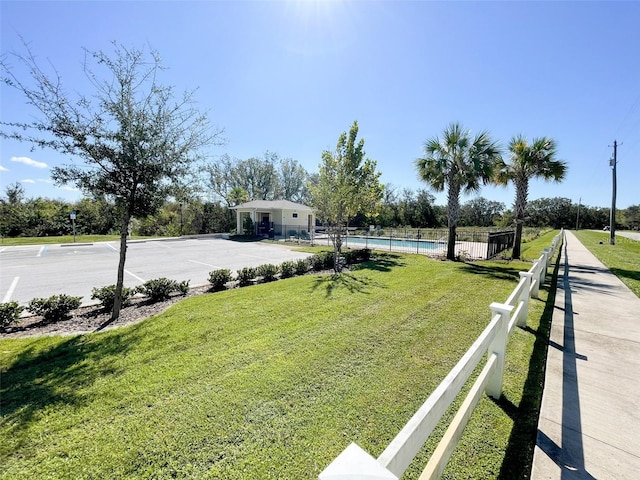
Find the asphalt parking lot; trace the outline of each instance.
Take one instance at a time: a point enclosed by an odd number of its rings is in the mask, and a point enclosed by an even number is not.
[[[93,303],[90,298],[92,288],[115,284],[119,257],[119,242],[102,242],[90,244],[78,244],[0,247],[0,301],[15,301],[25,304],[33,298],[62,294],[82,296],[84,304]],[[210,237],[189,239],[177,239],[129,242],[125,267],[124,286],[133,287],[151,279],[166,277],[177,281],[190,280],[190,286],[208,284],[209,271],[226,268],[234,273],[244,267],[261,265],[266,263],[279,264],[286,260],[305,258],[310,254],[294,251],[289,246],[250,242],[245,243]]]

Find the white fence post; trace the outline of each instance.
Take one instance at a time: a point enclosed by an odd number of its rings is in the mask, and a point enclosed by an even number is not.
[[[550,255],[549,254],[549,249],[545,248],[542,253],[543,261],[542,260],[542,265],[540,265],[539,279],[539,285],[543,285],[545,280],[547,269],[548,268]]]
[[[486,389],[487,394],[495,399],[499,399],[502,393],[502,389],[504,368],[504,364],[508,333],[509,319],[509,315],[513,308],[512,306],[495,302],[490,305],[492,320],[496,314],[500,316],[499,327],[493,340],[488,349],[488,359],[494,352],[497,356],[497,363],[495,371],[492,375],[488,382]]]
[[[340,455],[319,474],[318,480],[357,480],[361,479],[374,480],[398,480],[398,477],[393,474],[386,469],[374,458],[355,443],[351,443]]]
[[[533,275],[532,282],[532,288],[530,294],[531,298],[538,298],[539,294],[540,278],[542,266],[543,259],[539,259],[534,262],[533,268],[529,270]]]
[[[525,286],[520,296],[520,300],[523,304],[522,308],[519,313],[519,317],[516,321],[516,325],[519,327],[526,327],[527,320],[528,316],[528,308],[531,284],[533,279],[533,273],[525,272],[519,272],[520,278],[525,278],[526,280]]]

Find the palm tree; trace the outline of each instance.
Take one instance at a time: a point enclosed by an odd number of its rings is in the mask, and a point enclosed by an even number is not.
[[[509,145],[510,157],[508,163],[502,163],[497,171],[496,182],[505,186],[510,182],[514,183],[516,190],[514,209],[516,225],[516,230],[512,258],[519,259],[521,254],[521,246],[522,230],[524,222],[528,198],[529,180],[533,178],[539,178],[549,181],[559,182],[565,177],[567,166],[565,162],[556,159],[557,144],[553,139],[546,137],[534,138],[530,144],[523,135],[517,135],[512,138]]]
[[[474,137],[458,123],[452,123],[443,131],[442,138],[436,137],[427,140],[424,145],[424,156],[415,161],[420,179],[432,186],[437,191],[444,191],[446,185],[448,189],[448,205],[447,210],[449,233],[447,251],[447,259],[455,260],[455,248],[456,228],[459,216],[460,202],[460,193],[480,190],[480,185],[487,183],[492,180],[495,166],[502,161],[498,144],[492,140],[486,131],[481,132]]]

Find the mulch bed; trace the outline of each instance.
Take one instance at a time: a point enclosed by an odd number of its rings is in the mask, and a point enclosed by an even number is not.
[[[118,319],[109,323],[110,311],[105,310],[99,305],[81,307],[73,311],[68,319],[53,323],[47,323],[39,316],[29,316],[21,318],[17,324],[7,327],[4,332],[0,333],[0,338],[12,338],[33,337],[45,335],[73,335],[113,329],[137,323],[154,315],[161,313],[173,304],[185,298],[211,292],[210,285],[191,288],[186,296],[176,295],[167,300],[154,303],[145,298],[133,298],[129,306],[122,308]]]

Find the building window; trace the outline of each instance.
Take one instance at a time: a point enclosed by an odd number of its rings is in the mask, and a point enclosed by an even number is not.
[[[298,218],[298,213],[293,213],[292,216],[294,218]]]

